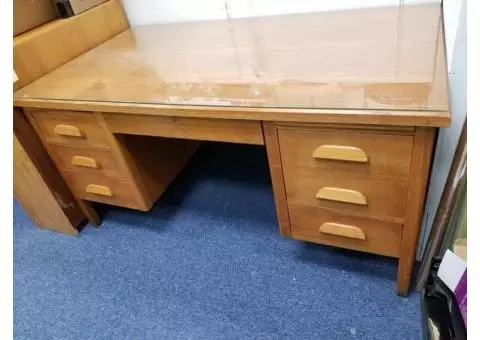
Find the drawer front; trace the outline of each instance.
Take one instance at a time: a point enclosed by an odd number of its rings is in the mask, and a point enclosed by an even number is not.
[[[356,250],[389,256],[395,257],[399,257],[402,232],[402,224],[338,213],[325,209],[294,204],[289,204],[289,211],[292,233],[293,238],[312,242]]]
[[[57,110],[51,110],[47,111],[39,110],[29,110],[33,117],[40,131],[43,135],[47,142],[51,143],[83,147],[87,146],[94,147],[109,148],[110,146],[108,139],[108,135],[97,122],[93,114],[86,112],[80,112]]]
[[[285,167],[284,174],[287,198],[287,202],[333,209],[342,211],[359,213],[366,216],[386,216],[402,220],[405,213],[408,185],[406,181],[381,180],[366,178],[357,178],[355,174],[343,171],[331,171],[324,169],[317,169],[305,167]]]
[[[118,179],[123,179],[127,178],[126,171],[117,161],[112,152],[107,150],[67,147],[55,145],[50,145],[49,149],[50,155],[54,158],[55,162],[62,171],[66,171],[86,174],[101,175]]]
[[[78,197],[85,200],[120,206],[140,210],[148,210],[148,208],[141,198],[133,183],[124,182],[103,176],[98,175],[84,174],[69,172],[64,172],[63,175],[69,183],[72,189]]]
[[[377,133],[368,133],[340,131],[333,131],[326,129],[316,129],[280,127],[278,133],[283,167],[308,167],[313,169],[335,171],[343,171],[355,173],[357,177],[372,178],[385,177],[404,181],[408,181],[413,143],[413,136],[405,135],[392,135]],[[324,173],[319,171],[318,175]]]
[[[152,136],[185,139],[239,143],[245,144],[264,145],[264,140],[262,126],[259,121],[220,119],[177,117],[158,116],[148,115],[132,115],[109,113],[104,115],[105,120],[109,130],[113,133],[130,134],[138,134],[141,130],[141,134]]]

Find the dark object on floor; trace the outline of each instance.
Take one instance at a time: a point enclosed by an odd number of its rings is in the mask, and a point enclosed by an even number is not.
[[[421,298],[422,316],[422,321],[424,340],[437,339],[432,333],[433,333],[429,324],[433,324],[438,330],[440,340],[467,340],[467,335],[466,328],[459,308],[454,295],[450,289],[436,276],[442,259],[437,257],[432,259],[432,264],[426,287],[422,292]]]

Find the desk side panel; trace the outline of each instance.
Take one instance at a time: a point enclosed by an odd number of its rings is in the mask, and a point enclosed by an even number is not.
[[[33,128],[20,110],[14,108],[14,127],[14,195],[30,216],[39,226],[60,232],[72,235],[78,234],[77,227],[85,219],[73,196],[58,172]]]
[[[286,237],[291,237],[291,232],[290,221],[288,209],[286,191],[283,172],[277,127],[276,123],[268,122],[263,122],[263,130],[269,165],[273,189],[278,220],[281,234]]]

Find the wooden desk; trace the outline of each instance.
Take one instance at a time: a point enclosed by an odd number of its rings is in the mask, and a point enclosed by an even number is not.
[[[440,5],[409,6],[291,15],[272,17],[136,27],[126,31],[14,93],[14,104],[24,109],[58,168],[92,220],[97,218],[87,202],[95,201],[148,211],[195,151],[199,140],[266,145],[280,229],[283,236],[399,258],[397,292],[404,295],[408,292],[424,201],[436,128],[448,126],[450,119],[442,17]]]

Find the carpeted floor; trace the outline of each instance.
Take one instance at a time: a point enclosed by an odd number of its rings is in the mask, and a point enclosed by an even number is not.
[[[284,239],[278,233],[272,194],[264,149],[259,147],[222,144],[205,144],[151,212],[145,213],[117,208],[107,208],[101,228],[96,230],[87,225],[78,238],[37,229],[32,225],[18,204],[14,203],[14,335],[16,339],[319,339],[421,339],[419,295],[414,293],[407,298],[398,297],[395,293],[396,260]]]

